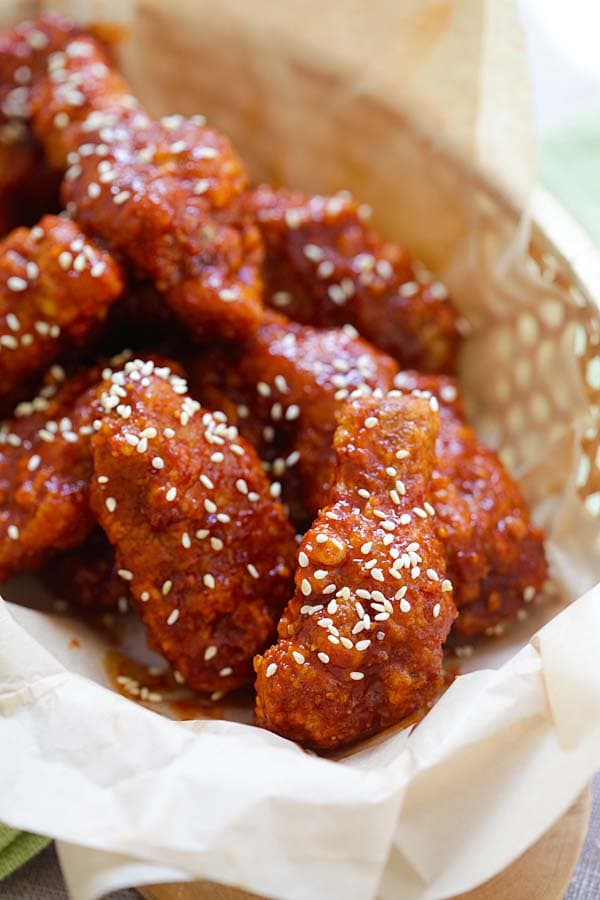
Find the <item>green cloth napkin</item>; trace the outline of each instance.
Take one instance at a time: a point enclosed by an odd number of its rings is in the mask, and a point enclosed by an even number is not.
[[[45,837],[15,830],[0,824],[0,880],[8,876],[39,852],[50,843],[50,839]]]
[[[551,136],[542,143],[540,158],[540,179],[552,194],[556,196],[588,232],[595,241],[600,245],[600,109],[597,118],[574,125]],[[0,880],[6,877],[43,849],[50,842],[49,838],[11,829],[0,824]]]
[[[546,188],[561,201],[564,206],[585,229],[596,244],[600,245],[600,106],[594,117],[587,117],[545,139],[542,143],[539,162],[539,177]]]

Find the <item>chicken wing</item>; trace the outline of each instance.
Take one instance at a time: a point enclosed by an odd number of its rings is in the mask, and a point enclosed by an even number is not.
[[[531,523],[530,515],[519,487],[506,470],[497,455],[481,443],[466,422],[459,389],[454,379],[405,371],[396,377],[395,384],[404,390],[430,393],[440,401],[441,429],[437,445],[437,460],[432,483],[432,502],[436,510],[436,531],[446,550],[448,575],[453,582],[459,615],[453,627],[453,635],[464,637],[497,632],[502,624],[516,617],[525,604],[533,599],[540,590],[547,576],[542,532]]]
[[[73,222],[52,216],[45,216],[33,229],[18,228],[0,243],[0,399],[27,385],[49,365],[61,359],[65,349],[81,345],[91,330],[106,317],[109,307],[121,295],[124,286],[120,267],[107,252],[89,240]]]
[[[279,502],[270,495],[270,486],[254,450],[219,413],[209,413],[187,395],[185,381],[172,375],[169,369],[133,360],[104,383],[101,401],[104,409],[99,430],[92,439],[95,475],[92,485],[92,507],[115,550],[120,576],[127,582],[153,647],[163,654],[178,673],[178,679],[201,691],[225,692],[251,680],[252,657],[272,639],[278,619],[290,589],[295,544],[294,533]]]
[[[300,545],[297,558],[296,591],[278,626],[279,642],[255,659],[258,723],[289,738],[318,749],[332,750],[377,732],[432,704],[443,687],[442,647],[456,613],[450,582],[446,579],[443,547],[435,535],[435,516],[429,500],[439,417],[427,400],[391,393],[382,399],[362,398],[348,401],[341,415],[334,442],[337,461],[335,480],[326,503]]]
[[[267,249],[265,302],[294,319],[303,323],[330,327],[351,322],[367,340],[397,359],[402,366],[435,372],[454,372],[460,336],[457,326],[457,315],[442,284],[433,280],[431,273],[411,260],[404,248],[395,243],[386,242],[366,225],[363,210],[347,192],[329,197],[313,196],[261,186],[249,195],[249,204],[257,218]]]
[[[108,246],[123,253],[142,277],[150,277],[175,311],[195,331],[241,341],[258,324],[261,306],[262,241],[252,216],[238,200],[248,184],[244,167],[228,141],[221,133],[207,127],[203,117],[168,116],[159,122],[151,118],[133,98],[124,79],[111,67],[111,62],[101,45],[92,36],[79,36],[48,56],[46,72],[33,89],[32,124],[53,166],[67,171],[62,193],[68,209],[88,231],[102,238]]]
[[[196,356],[188,365],[192,393],[207,407],[225,411],[259,452],[268,473],[283,485],[283,496],[289,506],[295,521],[301,524],[315,515],[331,485],[335,458],[332,443],[338,411],[347,397],[355,390],[390,389],[397,370],[396,362],[358,337],[353,328],[321,330],[291,322],[277,313],[265,311],[260,327],[243,347],[229,353],[223,350]]]

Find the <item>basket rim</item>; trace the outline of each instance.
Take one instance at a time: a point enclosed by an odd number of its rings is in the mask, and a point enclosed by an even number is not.
[[[587,232],[555,196],[540,185],[536,185],[533,192],[531,208],[533,236],[550,250],[565,265],[577,286],[585,296],[587,300],[600,310],[600,249],[595,245]]]

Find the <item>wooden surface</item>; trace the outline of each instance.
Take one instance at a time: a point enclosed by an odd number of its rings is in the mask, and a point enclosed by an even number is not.
[[[582,849],[589,821],[591,790],[589,787],[557,823],[534,845],[505,870],[476,889],[460,895],[452,900],[562,900]],[[139,893],[147,900],[255,900],[256,896],[235,888],[231,888],[209,882],[199,882],[167,885],[154,885],[139,889]]]

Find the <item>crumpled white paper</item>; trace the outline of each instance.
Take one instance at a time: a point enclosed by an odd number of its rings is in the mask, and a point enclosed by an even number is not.
[[[283,900],[446,897],[467,890],[500,871],[542,834],[573,801],[600,763],[600,613],[598,589],[563,607],[600,579],[599,527],[578,489],[582,435],[591,429],[587,389],[575,348],[576,330],[587,333],[598,312],[527,262],[527,219],[518,220],[532,174],[523,59],[513,3],[503,0],[467,0],[463,3],[379,0],[332,5],[310,0],[293,3],[192,0],[103,2],[65,0],[50,5],[86,17],[114,17],[130,23],[131,34],[121,54],[135,90],[158,112],[203,112],[232,134],[255,176],[310,189],[349,187],[374,206],[377,225],[405,242],[445,276],[473,331],[463,359],[462,376],[478,427],[518,474],[538,520],[549,530],[548,551],[560,593],[461,664],[463,673],[416,729],[384,735],[335,761],[317,757],[268,732],[232,721],[176,722],[112,692],[104,670],[106,643],[78,621],[0,602],[0,821],[56,837],[71,896],[86,900],[123,885],[194,879],[210,879]],[[28,581],[7,588],[6,597],[30,599]],[[19,2],[13,19],[37,4]]]

